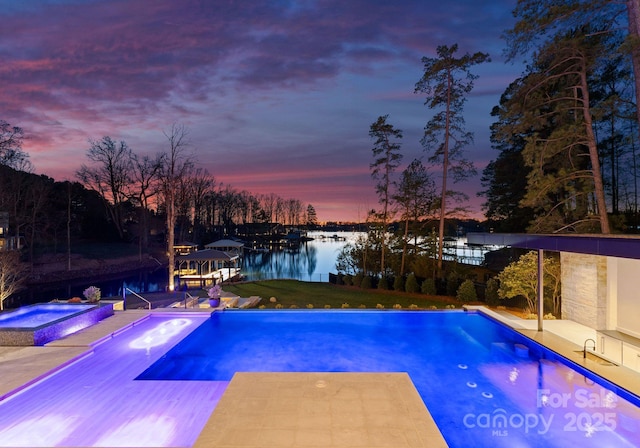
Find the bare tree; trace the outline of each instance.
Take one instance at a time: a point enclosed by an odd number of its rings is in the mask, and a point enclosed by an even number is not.
[[[120,238],[124,238],[123,204],[128,199],[127,190],[131,182],[132,151],[124,141],[116,142],[110,136],[105,136],[99,141],[90,141],[91,146],[87,152],[87,156],[94,166],[83,165],[75,174],[86,188],[92,189],[99,193],[103,200],[109,217],[113,222]]]
[[[173,291],[175,288],[174,272],[175,268],[175,251],[174,247],[175,241],[176,207],[175,201],[180,182],[186,173],[190,170],[194,163],[193,155],[187,152],[189,146],[188,137],[188,129],[183,125],[173,124],[170,130],[163,132],[168,142],[169,147],[167,152],[164,156],[161,174],[162,188],[165,203],[166,213],[167,235],[167,249],[169,276],[169,290]]]
[[[278,213],[277,212],[278,205],[278,201],[281,200],[275,193],[269,193],[271,194],[261,195],[260,200],[263,209],[267,218],[267,222],[272,223],[277,220]]]
[[[6,165],[19,170],[31,171],[31,166],[28,160],[28,154],[22,150],[22,145],[24,138],[24,132],[22,128],[16,126],[12,126],[4,120],[0,120],[0,164]]]
[[[4,301],[21,288],[24,277],[24,268],[20,261],[19,251],[0,251],[0,310],[4,310]]]
[[[175,194],[175,210],[176,214],[175,231],[175,237],[178,242],[192,241],[189,235],[192,228],[193,218],[193,185],[192,178],[195,170],[193,166],[189,166],[177,182],[178,187]]]
[[[141,260],[143,249],[148,247],[150,200],[158,194],[160,175],[164,159],[164,155],[160,154],[152,158],[146,155],[141,157],[136,154],[132,154],[132,159],[131,182],[129,196],[132,201],[139,207],[139,256]]]
[[[29,215],[26,226],[28,230],[29,264],[30,270],[33,271],[34,257],[34,249],[36,245],[36,239],[42,228],[46,219],[44,215],[44,209],[45,205],[50,199],[49,195],[53,185],[53,180],[42,176],[42,179],[32,179],[28,187],[26,198]]]
[[[192,185],[191,191],[193,196],[192,200],[193,206],[193,227],[194,237],[196,241],[199,239],[205,222],[205,206],[206,198],[212,193],[215,186],[215,178],[205,169],[197,168],[189,179]]]
[[[286,212],[287,220],[288,224],[292,226],[296,226],[300,225],[301,221],[301,216],[303,211],[303,207],[301,201],[297,199],[290,199],[286,201]]]

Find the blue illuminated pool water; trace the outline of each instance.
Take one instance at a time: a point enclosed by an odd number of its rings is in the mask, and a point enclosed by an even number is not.
[[[40,304],[18,308],[18,309],[0,314],[0,328],[36,328],[53,322],[85,311],[96,306],[95,304],[76,304],[53,303],[49,304]]]
[[[501,447],[530,446],[537,447],[572,446],[615,447],[640,446],[640,400],[571,363],[512,330],[478,313],[453,312],[281,311],[244,311],[216,313],[139,376],[137,380],[229,380],[237,371],[294,372],[408,372],[450,447],[482,446]]]

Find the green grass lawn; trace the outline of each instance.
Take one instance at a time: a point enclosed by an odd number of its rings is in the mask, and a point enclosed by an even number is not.
[[[408,293],[370,289],[361,289],[357,287],[336,285],[328,283],[308,282],[293,280],[268,280],[227,285],[223,285],[223,290],[243,297],[256,296],[262,297],[261,305],[268,309],[283,308],[312,308],[316,309],[331,308],[362,308],[373,309],[383,307],[387,309],[398,308],[409,309],[411,304],[423,310],[434,307],[440,309],[453,306],[460,308],[462,304],[454,298],[446,296],[431,296],[423,294]],[[270,302],[270,297],[276,297],[277,303]]]

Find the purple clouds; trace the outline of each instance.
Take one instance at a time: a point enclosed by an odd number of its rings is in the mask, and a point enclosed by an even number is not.
[[[516,77],[516,68],[502,64],[500,35],[508,25],[515,0],[493,2],[489,8],[471,0],[453,2],[344,0],[314,1],[148,0],[31,0],[27,2],[0,1],[3,24],[0,42],[0,86],[0,118],[24,129],[29,139],[24,145],[38,171],[60,180],[69,179],[84,160],[88,139],[107,135],[127,141],[136,152],[156,152],[165,148],[162,131],[177,121],[187,125],[201,162],[218,180],[255,193],[272,192],[314,204],[321,220],[348,220],[357,218],[346,211],[375,207],[376,201],[368,170],[371,148],[367,128],[379,115],[390,114],[390,122],[404,131],[405,163],[422,154],[418,141],[429,115],[420,97],[411,93],[421,74],[421,56],[432,56],[437,45],[459,43],[462,52],[489,51],[494,62],[481,72],[473,94],[480,98],[470,107],[487,115],[467,118],[469,128],[476,131],[476,142],[482,163],[493,156],[488,145],[489,112],[508,83]]]

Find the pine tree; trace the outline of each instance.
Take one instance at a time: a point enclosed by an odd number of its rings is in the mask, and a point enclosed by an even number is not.
[[[374,147],[372,149],[374,162],[370,164],[371,174],[376,181],[376,190],[382,210],[378,215],[381,225],[381,248],[380,271],[383,277],[385,274],[385,255],[387,226],[393,216],[392,203],[392,174],[399,165],[402,158],[400,152],[400,144],[396,141],[402,138],[403,134],[400,129],[395,129],[392,124],[387,123],[388,114],[378,118],[370,127],[369,136],[375,139]]]
[[[445,218],[447,213],[447,198],[456,195],[449,191],[448,180],[450,174],[455,184],[475,174],[476,170],[471,161],[464,157],[463,148],[473,142],[473,134],[465,130],[465,123],[463,115],[463,108],[467,94],[473,89],[473,81],[478,77],[470,72],[471,66],[490,60],[488,54],[479,52],[472,55],[466,54],[459,58],[454,56],[458,49],[458,44],[450,46],[438,46],[436,58],[423,57],[424,71],[422,78],[416,83],[415,92],[425,94],[427,98],[425,102],[428,108],[437,112],[427,123],[422,141],[424,148],[432,154],[429,159],[433,163],[442,164],[442,184],[440,194],[440,212],[438,254],[438,270],[442,271]],[[457,197],[464,197],[458,193]]]

